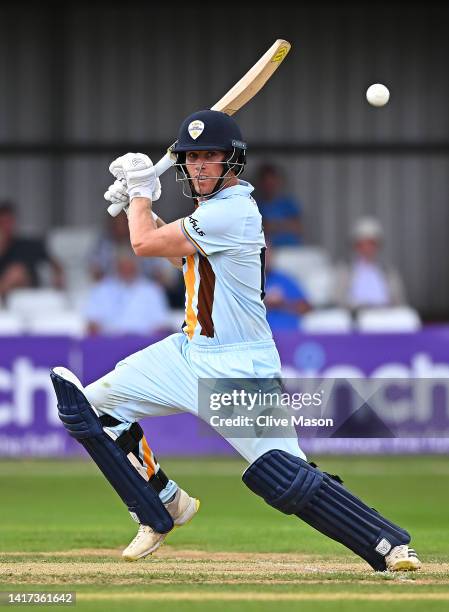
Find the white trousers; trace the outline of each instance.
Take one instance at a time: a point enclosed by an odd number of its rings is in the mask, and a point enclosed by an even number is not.
[[[190,343],[184,334],[178,332],[130,356],[118,363],[115,369],[85,388],[86,397],[100,412],[112,415],[123,422],[116,432],[127,429],[132,423],[146,417],[167,415],[180,412],[188,412],[198,416],[198,379],[251,378],[265,379],[280,377],[280,360],[274,342],[270,340],[243,344],[204,347]],[[250,437],[226,437],[227,441],[250,463],[269,450],[274,449],[284,450],[305,460],[306,456],[300,448],[296,437],[287,436],[278,438]]]

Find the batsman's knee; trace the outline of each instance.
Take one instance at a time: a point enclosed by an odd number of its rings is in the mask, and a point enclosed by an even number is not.
[[[243,476],[243,482],[255,493],[260,496],[270,505],[286,514],[295,514],[308,503],[321,485],[324,474],[300,458],[280,450],[271,450],[260,457],[246,470]]]
[[[85,396],[91,405],[95,406],[100,413],[104,410],[109,412],[114,407],[113,394],[113,371],[85,387],[83,391]]]
[[[80,381],[77,378],[69,369],[62,368],[55,368],[51,371],[50,375],[58,401],[58,415],[65,428],[71,436],[79,441],[101,435],[103,432],[103,427],[99,419],[99,415],[95,408],[91,405],[81,390],[82,388]]]

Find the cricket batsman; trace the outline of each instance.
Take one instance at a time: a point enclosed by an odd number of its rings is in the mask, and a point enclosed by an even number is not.
[[[166,475],[154,457],[138,421],[145,417],[187,412],[198,415],[198,379],[275,379],[281,376],[280,359],[267,321],[264,303],[264,270],[265,242],[261,216],[252,195],[253,187],[239,178],[245,167],[247,147],[235,119],[221,112],[204,109],[187,117],[181,126],[173,151],[178,178],[182,182],[184,194],[197,204],[187,217],[166,224],[152,212],[152,203],[161,196],[161,187],[150,159],[144,154],[129,153],[111,162],[110,169],[116,180],[104,195],[111,203],[122,203],[128,215],[130,239],[135,254],[140,257],[166,257],[183,271],[186,291],[185,320],[182,330],[124,359],[108,374],[85,388],[69,370],[59,367],[53,368],[51,375],[58,402],[59,415],[67,431],[83,445],[127,506],[132,516],[139,523],[138,534],[123,552],[124,559],[137,560],[154,552],[175,525],[183,525],[197,514],[199,504]],[[339,542],[367,561],[375,571],[417,570],[421,564],[410,544],[410,534],[367,505],[342,485],[341,480],[322,471],[307,460],[295,437],[269,438],[227,438],[249,464],[242,478],[245,485],[274,508],[286,514],[293,514],[327,536]]]

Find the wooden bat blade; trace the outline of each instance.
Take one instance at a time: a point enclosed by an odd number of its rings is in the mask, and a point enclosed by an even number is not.
[[[214,110],[221,111],[229,115],[233,115],[257,94],[277,69],[289,52],[291,45],[288,41],[282,39],[278,39],[248,72],[210,109]]]

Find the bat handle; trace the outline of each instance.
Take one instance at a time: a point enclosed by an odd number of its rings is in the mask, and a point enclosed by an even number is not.
[[[155,165],[156,176],[159,177],[170,168],[174,165],[174,161],[171,157],[168,151]],[[107,210],[112,217],[116,217],[121,212],[123,208],[123,204],[111,204]]]
[[[107,208],[107,212],[108,212],[110,216],[114,217],[118,216],[123,209],[123,205],[121,204],[112,204]]]
[[[171,156],[169,150],[155,165],[156,176],[159,177],[174,165],[174,161]]]

